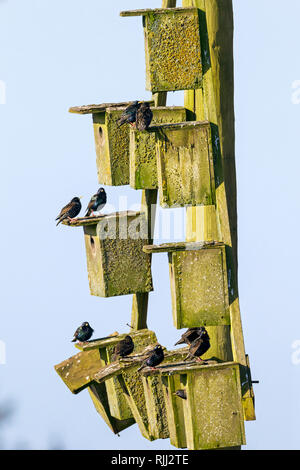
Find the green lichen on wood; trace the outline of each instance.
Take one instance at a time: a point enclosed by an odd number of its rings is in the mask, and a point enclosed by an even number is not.
[[[117,186],[129,184],[129,129],[128,125],[118,127],[117,122],[125,108],[108,108],[105,113],[101,113],[93,114],[93,121],[96,150],[96,159],[98,176],[98,180],[100,184]]]
[[[204,367],[197,372],[188,372],[187,377],[187,399],[185,405],[185,419],[187,442],[188,449],[198,450],[224,448],[238,446],[245,444],[245,435],[241,397],[240,384],[239,365],[225,365]]]
[[[150,292],[153,288],[152,283],[150,255],[143,253],[143,245],[147,244],[147,233],[146,220],[144,214],[140,214],[133,216],[123,216],[121,212],[113,217],[108,218],[104,217],[94,226],[84,226],[87,261],[90,289],[92,295],[103,297],[107,297],[130,294],[140,292]]]
[[[114,433],[117,434],[123,430],[135,424],[134,418],[124,419],[126,420],[120,420],[112,416],[110,410],[108,399],[108,395],[106,387],[106,384],[102,383],[100,384],[93,382],[88,388],[89,393],[95,407],[97,411],[104,420],[105,422]]]
[[[158,178],[160,194],[160,203],[162,207],[177,207],[189,205],[212,205],[215,201],[215,191],[213,159],[212,143],[211,138],[211,129],[208,122],[187,122],[187,123],[168,125],[170,124],[163,124],[159,126],[152,126],[157,138]]]
[[[201,87],[202,79],[201,47],[200,42],[198,10],[196,9],[177,9],[173,11],[170,9],[163,12],[148,11],[145,15],[144,20],[146,60],[146,89],[150,90],[155,93],[161,91],[172,91],[184,89],[193,89]]]
[[[162,379],[163,390],[166,407],[167,416],[170,438],[170,443],[174,446],[178,448],[187,448],[185,425],[184,418],[184,411],[183,407],[184,403],[183,399],[176,396],[175,393],[178,390],[184,390],[186,383],[182,384],[182,377],[186,377],[185,375],[177,374],[179,375],[163,376]]]
[[[154,189],[158,187],[157,174],[156,141],[154,133],[147,131],[139,131],[133,128],[130,131],[130,185],[135,189]],[[182,122],[186,120],[186,112],[185,108],[179,107],[155,107],[157,108],[152,108],[153,114],[152,124],[173,123]]]
[[[225,247],[217,246],[207,246],[201,250],[191,251],[173,252],[169,254],[169,261],[172,301],[173,318],[175,327],[179,329],[184,328],[196,327],[200,325],[210,326],[225,325],[230,325],[228,290],[225,251]]]

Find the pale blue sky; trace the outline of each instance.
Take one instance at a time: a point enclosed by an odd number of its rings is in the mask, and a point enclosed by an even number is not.
[[[6,83],[6,104],[0,104],[1,152],[1,206],[2,220],[1,243],[1,319],[0,340],[5,341],[7,350],[7,365],[0,365],[0,400],[9,399],[17,403],[16,414],[4,431],[6,448],[20,444],[37,449],[48,448],[50,439],[60,438],[67,449],[170,449],[169,440],[149,442],[141,436],[136,425],[115,437],[96,413],[86,390],[77,396],[71,394],[54,371],[53,366],[76,352],[70,341],[76,326],[88,319],[99,337],[117,330],[126,331],[125,323],[130,321],[131,296],[109,299],[94,298],[89,293],[82,229],[55,228],[54,220],[60,208],[75,195],[85,194],[84,205],[98,187],[91,117],[70,115],[67,108],[74,105],[150,98],[150,93],[145,91],[144,45],[141,18],[119,18],[120,10],[160,6],[160,0],[133,0],[106,2],[95,0],[8,0],[0,3],[0,79]],[[234,0],[235,30],[235,76],[236,154],[238,187],[240,299],[246,350],[250,357],[253,378],[261,381],[255,386],[257,421],[246,423],[247,449],[300,448],[299,428],[300,400],[300,366],[292,363],[292,343],[300,337],[299,270],[300,255],[297,248],[299,229],[299,126],[300,106],[292,103],[292,83],[300,78],[299,48],[300,40],[300,1],[288,0],[284,5],[278,0]],[[154,292],[150,299],[149,327],[157,332],[159,342],[170,348],[179,334],[172,324],[167,258],[164,254],[153,257]],[[107,187],[109,201],[116,205],[119,196],[127,196],[129,205],[140,202],[141,193],[125,187]],[[183,104],[183,93],[169,94],[168,104]]]

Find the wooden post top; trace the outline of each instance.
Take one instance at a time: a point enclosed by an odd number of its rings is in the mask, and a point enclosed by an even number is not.
[[[198,9],[195,7],[187,7],[185,8],[177,7],[175,8],[168,8],[146,9],[142,9],[126,11],[121,11],[120,14],[121,17],[144,16],[156,14],[164,14],[180,12],[196,12]]]

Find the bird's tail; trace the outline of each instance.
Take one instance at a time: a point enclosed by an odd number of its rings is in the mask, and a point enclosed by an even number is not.
[[[184,340],[181,339],[175,343],[175,346],[180,344],[184,344]]]
[[[59,219],[59,220],[56,225],[57,226],[61,223],[63,219]],[[57,220],[57,219],[56,218],[56,220]]]

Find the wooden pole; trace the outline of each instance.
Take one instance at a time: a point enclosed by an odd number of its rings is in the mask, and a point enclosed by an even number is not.
[[[136,330],[147,328],[147,320],[149,293],[138,293],[133,295],[131,323],[132,328]],[[153,239],[155,216],[155,207],[157,203],[157,197],[158,193],[157,189],[151,190],[145,189],[142,194],[142,203],[141,201],[142,210],[146,215],[148,223],[148,231],[149,243],[153,244]],[[167,102],[167,92],[160,92],[152,95],[156,106],[165,106]],[[176,7],[176,0],[162,0],[162,8],[172,8]]]

